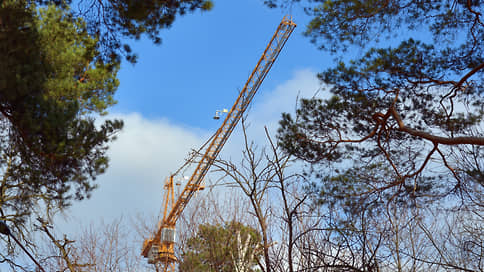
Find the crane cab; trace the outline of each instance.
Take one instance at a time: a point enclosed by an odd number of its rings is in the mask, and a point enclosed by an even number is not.
[[[176,232],[174,228],[168,227],[164,227],[166,228],[162,228],[161,233],[161,241],[164,243],[175,243]]]
[[[177,258],[175,257],[174,248],[174,247],[176,240],[175,238],[176,236],[175,228],[171,226],[167,227],[163,227],[161,230],[161,237],[160,241],[161,247],[159,250],[158,257],[157,257],[160,262],[165,263],[173,263],[177,262]]]

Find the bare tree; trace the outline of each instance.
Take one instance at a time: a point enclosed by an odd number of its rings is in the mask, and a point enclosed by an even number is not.
[[[345,186],[334,187],[308,183],[310,176],[297,173],[300,168],[291,168],[293,161],[282,153],[266,131],[269,146],[261,149],[249,140],[244,126],[244,137],[245,143],[242,162],[238,163],[222,160],[217,160],[215,172],[224,174],[214,184],[220,185],[200,193],[195,204],[189,206],[180,221],[179,242],[179,257],[185,249],[187,238],[196,236],[196,227],[202,223],[223,223],[231,219],[251,224],[257,228],[262,238],[260,249],[263,253],[258,265],[262,271],[359,271],[363,272],[408,271],[482,271],[483,255],[482,211],[477,208],[469,209],[469,205],[463,205],[461,210],[450,209],[456,199],[449,198],[449,202],[421,197],[410,200],[406,194],[399,194],[400,190],[369,190],[373,181],[385,178],[380,169],[367,171],[364,176],[345,172],[339,176],[328,176],[326,182],[331,185],[335,178],[342,179],[335,183]],[[244,254],[244,241],[239,240],[240,254]],[[235,253],[233,259],[238,259]]]
[[[119,218],[109,223],[101,222],[84,226],[80,233],[74,235],[75,239],[69,239],[65,236],[61,239],[56,238],[53,229],[45,222],[41,222],[39,228],[48,238],[45,244],[43,256],[46,256],[43,260],[44,265],[51,271],[64,271],[75,272],[79,271],[92,272],[124,271],[128,272],[133,271],[138,271],[142,268],[149,269],[150,267],[143,264],[139,252],[139,244],[130,227],[125,222],[124,218]]]
[[[224,160],[219,160],[215,163],[216,171],[224,173],[226,182],[237,184],[250,206],[249,212],[256,222],[262,238],[261,248],[264,259],[260,261],[260,269],[265,272],[274,271],[296,271],[295,265],[300,262],[301,257],[296,249],[298,239],[302,239],[301,217],[306,214],[308,195],[301,193],[305,179],[300,175],[289,170],[292,163],[289,156],[283,154],[272,140],[266,128],[266,134],[268,146],[260,148],[248,139],[246,122],[242,119],[242,129],[244,140],[243,158],[240,163]]]
[[[260,233],[262,237],[262,247],[264,260],[260,260],[260,268],[265,272],[272,271],[271,266],[271,260],[269,252],[272,242],[270,237],[268,221],[271,212],[267,204],[267,194],[275,174],[269,162],[265,161],[264,151],[258,153],[253,142],[249,142],[246,131],[244,119],[242,120],[243,134],[245,143],[243,153],[243,158],[241,164],[237,165],[231,161],[221,160],[217,160],[213,167],[224,174],[236,184],[237,184],[250,203],[251,209],[251,213],[256,219]]]

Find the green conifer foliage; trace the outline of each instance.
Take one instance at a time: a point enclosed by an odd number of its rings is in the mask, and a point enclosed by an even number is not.
[[[347,170],[353,175],[360,172],[363,179],[378,166],[385,174],[372,182],[372,192],[395,189],[397,194],[407,193],[413,196],[433,195],[442,196],[457,192],[463,192],[475,202],[482,202],[482,155],[484,144],[484,47],[481,43],[484,39],[484,6],[478,1],[367,1],[333,0],[299,1],[272,0],[265,2],[270,6],[299,4],[304,6],[307,13],[311,18],[305,33],[319,49],[331,52],[337,61],[334,66],[318,75],[332,93],[329,99],[318,98],[301,100],[296,115],[285,114],[282,119],[279,138],[286,151],[316,165],[324,165],[328,162],[339,170]]]
[[[199,226],[197,236],[191,237],[187,242],[187,251],[183,253],[179,267],[180,271],[195,271],[199,272],[208,271],[221,271],[225,272],[240,271],[258,271],[254,270],[257,263],[257,259],[261,257],[262,253],[260,246],[261,238],[255,229],[238,222],[230,222],[223,225],[211,225],[207,224]]]
[[[112,139],[115,133],[121,129],[123,122],[116,120],[106,120],[96,126],[94,116],[106,114],[107,108],[115,103],[113,95],[118,85],[116,75],[119,65],[115,62],[105,63],[98,57],[100,53],[96,47],[97,40],[88,34],[83,19],[75,18],[67,11],[52,5],[40,8],[17,1],[5,1],[1,4],[0,41],[0,114],[1,136],[0,151],[1,181],[0,210],[3,219],[15,221],[19,223],[25,220],[39,201],[48,208],[62,208],[68,206],[71,199],[81,199],[87,196],[95,187],[93,180],[107,168],[108,160],[106,155],[107,145]]]

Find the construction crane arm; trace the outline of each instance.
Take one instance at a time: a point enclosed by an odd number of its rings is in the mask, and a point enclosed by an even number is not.
[[[166,184],[167,192],[165,202],[165,210],[163,219],[160,223],[154,238],[145,241],[143,248],[142,255],[147,257],[153,245],[160,244],[162,248],[158,261],[165,262],[165,268],[172,264],[176,260],[173,249],[174,237],[169,239],[164,245],[162,236],[167,236],[162,231],[174,236],[174,229],[176,222],[181,214],[188,204],[190,200],[200,188],[202,181],[234,129],[248,107],[262,82],[268,73],[296,25],[289,17],[284,17],[261,57],[238,96],[234,104],[228,113],[221,126],[216,132],[202,156],[189,180],[175,202],[173,195],[173,181],[172,176]],[[167,204],[172,201],[171,208],[167,214],[169,205]]]

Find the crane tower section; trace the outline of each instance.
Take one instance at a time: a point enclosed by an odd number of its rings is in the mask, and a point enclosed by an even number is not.
[[[286,16],[282,20],[258,62],[238,96],[234,104],[227,114],[220,128],[217,130],[198,163],[193,173],[182,191],[175,201],[173,193],[173,175],[168,179],[165,185],[166,191],[164,203],[164,215],[153,238],[146,240],[143,246],[142,255],[150,260],[147,260],[152,263],[163,263],[165,267],[163,271],[174,270],[174,264],[177,260],[174,254],[174,232],[176,223],[180,215],[196,192],[201,189],[201,184],[206,174],[229,137],[251,102],[254,96],[282,49],[296,25],[291,18]]]

